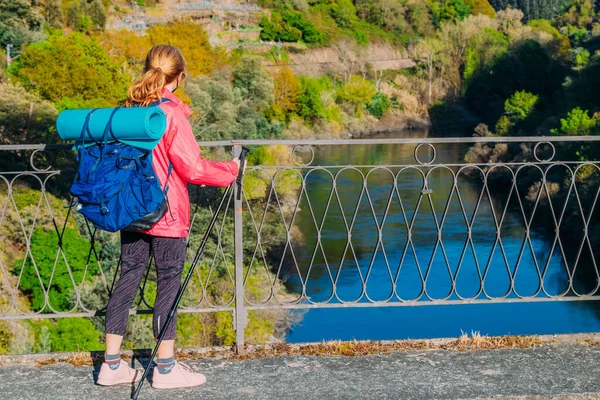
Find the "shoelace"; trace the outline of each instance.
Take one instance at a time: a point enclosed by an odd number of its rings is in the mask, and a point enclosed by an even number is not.
[[[195,373],[195,371],[193,371],[191,367],[190,367],[186,364],[179,362],[178,363],[185,371]]]

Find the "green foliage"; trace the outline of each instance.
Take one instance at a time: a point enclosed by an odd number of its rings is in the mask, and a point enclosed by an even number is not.
[[[562,25],[574,25],[581,28],[589,26],[594,19],[596,12],[594,8],[594,0],[571,0],[569,9],[562,15],[558,18],[558,22]]]
[[[273,12],[270,20],[265,16],[261,19],[260,26],[263,29],[261,33],[261,39],[270,41],[297,42],[302,40],[306,43],[316,45],[325,45],[328,41],[328,37],[317,29],[301,12],[287,10],[282,12]]]
[[[471,40],[467,49],[463,71],[463,92],[466,92],[470,82],[476,72],[491,65],[497,58],[506,54],[509,46],[509,40],[507,36],[491,28],[486,27],[480,33]]]
[[[505,115],[502,115],[498,120],[496,124],[495,131],[496,134],[500,136],[507,136],[510,132],[512,125],[509,118]]]
[[[582,48],[578,48],[573,50],[573,63],[574,63],[576,67],[580,68],[585,66],[589,64],[590,60],[590,52]]]
[[[450,21],[462,20],[472,13],[468,4],[463,0],[431,0],[429,4],[430,12],[432,16],[434,25],[439,28],[443,22]]]
[[[46,3],[44,16],[46,21],[51,27],[59,29],[63,27],[63,20],[64,18],[62,10],[62,0],[47,0]]]
[[[57,115],[57,111],[51,103],[44,101],[38,96],[26,92],[22,87],[8,83],[0,83],[0,91],[2,94],[0,97],[0,142],[10,144],[25,143],[29,144],[34,143],[52,143],[58,139],[54,132],[54,127]]]
[[[13,336],[11,331],[8,326],[8,324],[4,321],[0,321],[0,354],[5,354],[9,353],[11,345],[12,336]]]
[[[105,13],[104,6],[101,0],[93,0],[87,4],[85,12],[89,17],[94,28],[101,31],[104,30],[107,18]]]
[[[548,0],[544,1],[522,0],[490,0],[490,3],[496,11],[504,10],[508,7],[519,9],[524,13],[525,20],[542,19],[551,19],[557,16],[565,6],[569,5],[572,0]]]
[[[465,93],[465,98],[469,108],[487,124],[492,126],[505,111],[505,101],[516,92],[524,91],[538,95],[540,99],[540,110],[549,116],[559,111],[561,106],[560,95],[563,90],[563,83],[567,73],[566,69],[559,61],[552,59],[539,43],[532,41],[525,42],[496,57],[491,61],[474,72]]]
[[[122,102],[126,96],[126,91],[130,81],[127,76],[122,73],[119,65],[111,60],[101,46],[94,40],[77,32],[67,36],[56,34],[49,37],[47,41],[30,45],[24,49],[20,57],[11,69],[12,74],[18,79],[25,88],[38,93],[44,98],[56,104],[58,108],[84,107],[102,107],[113,106]]]
[[[256,107],[259,111],[264,109],[273,102],[273,91],[274,87],[272,78],[266,73],[262,67],[259,59],[247,57],[242,59],[235,69],[233,75],[234,80],[233,83],[234,88],[240,89],[243,99],[250,99],[256,102]]]
[[[536,20],[530,20],[527,24],[527,26],[531,27],[533,30],[545,32],[551,35],[556,38],[562,37],[562,34],[552,25],[550,21],[541,19]]]
[[[405,19],[405,2],[398,0],[379,1],[367,0],[357,0],[355,2],[358,16],[365,21],[369,23],[377,26],[389,32],[396,34],[401,34],[405,29],[406,22]]]
[[[316,120],[323,117],[325,111],[323,102],[321,97],[319,80],[306,77],[301,77],[302,90],[298,98],[298,115],[304,118],[307,122],[312,123],[316,122]]]
[[[295,28],[283,21],[283,17],[280,13],[274,12],[273,13],[270,20],[267,16],[263,16],[259,25],[262,29],[260,36],[262,40],[271,41],[296,42],[302,40],[302,33],[299,29]]]
[[[357,106],[367,104],[370,102],[375,95],[376,91],[374,84],[358,75],[353,75],[348,82],[341,87],[337,92],[337,99],[343,101],[353,104]]]
[[[570,136],[580,136],[593,134],[597,133],[597,128],[600,127],[600,115],[597,114],[590,117],[587,110],[583,110],[578,107],[576,107],[568,113],[566,118],[560,118],[560,128],[551,130],[553,135]]]
[[[77,31],[86,33],[90,31],[99,32],[104,30],[107,18],[104,5],[102,0],[82,0],[79,2],[74,2],[67,6],[67,25]]]
[[[73,228],[66,228],[61,238],[62,248],[62,253],[58,251],[59,238],[55,231],[46,231],[41,228],[35,229],[31,238],[30,250],[34,260],[29,255],[24,259],[17,260],[14,264],[13,274],[21,276],[19,287],[23,293],[27,294],[30,299],[33,311],[39,311],[44,309],[45,297],[43,286],[47,291],[49,304],[56,310],[67,311],[73,307],[71,295],[76,285],[80,284],[84,278],[83,274],[88,263],[89,251],[85,246],[81,246],[81,239],[77,230]],[[92,254],[84,280],[91,282],[98,272],[95,259]],[[68,262],[68,268],[65,262],[65,258]]]
[[[191,104],[196,116],[192,123],[197,137],[205,140],[210,139],[234,139],[271,138],[276,137],[280,134],[281,128],[279,124],[270,123],[262,114],[273,101],[273,82],[270,76],[262,69],[258,60],[251,58],[243,58],[237,66],[233,73],[233,87],[229,82],[203,77],[190,79],[186,86],[186,92],[191,100]]]
[[[42,26],[43,20],[25,0],[0,0],[0,47],[4,49],[7,44],[11,44],[14,46],[13,50],[17,50],[26,44],[38,41],[43,39]]]
[[[505,101],[505,112],[507,113],[508,117],[513,123],[521,121],[527,118],[532,112],[539,99],[539,96],[523,91],[519,91]]]
[[[456,14],[456,18],[461,21],[471,14],[471,9],[469,5],[463,0],[452,0],[452,6],[454,7]]]
[[[49,341],[52,352],[92,351],[102,350],[104,346],[100,341],[101,333],[95,327],[89,319],[79,318],[63,318],[52,324],[48,327],[49,337]]]
[[[367,109],[371,115],[375,116],[376,118],[380,119],[383,115],[390,107],[391,103],[387,95],[381,92],[377,92],[373,97],[370,104],[368,105]]]
[[[419,36],[424,37],[430,36],[434,34],[434,18],[426,3],[418,2],[407,4],[407,19],[411,26],[413,31]]]
[[[337,0],[334,5],[331,6],[330,13],[336,22],[339,27],[344,28],[350,28],[357,20],[356,9],[353,3],[349,0]]]
[[[354,33],[354,38],[357,43],[362,46],[367,46],[369,42],[368,36],[366,35],[364,31],[360,30],[355,30]]]
[[[584,28],[579,28],[572,25],[568,25],[563,28],[563,32],[569,39],[573,47],[580,47],[583,43],[589,36],[589,32]]]

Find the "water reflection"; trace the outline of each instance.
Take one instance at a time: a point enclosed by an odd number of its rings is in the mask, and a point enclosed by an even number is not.
[[[524,224],[532,217],[516,212],[517,193],[510,196],[507,190],[487,193],[467,179],[468,169],[458,174],[458,168],[433,166],[418,168],[376,168],[350,167],[311,172],[306,179],[306,195],[301,197],[296,224],[304,239],[294,250],[301,276],[291,266],[284,275],[295,291],[302,291],[302,282],[306,283],[307,296],[314,302],[349,302],[448,299],[476,299],[527,296],[534,296],[544,289],[549,296],[558,296],[568,289],[568,273],[557,248],[551,253],[551,243],[536,231],[527,239]],[[549,303],[338,309],[312,309],[305,314],[301,323],[290,332],[287,339],[291,342],[316,341],[327,339],[382,339],[457,336],[463,331],[477,330],[484,334],[509,334],[552,333],[597,331],[600,327],[595,304],[553,302]],[[351,146],[325,146],[316,150],[314,165],[414,165],[414,145],[355,145]],[[438,145],[436,163],[461,163],[468,146],[458,144]],[[340,199],[330,193],[334,180]],[[426,161],[429,149],[424,148],[419,156]],[[458,191],[453,184],[453,173],[458,176]],[[501,225],[500,241],[496,235],[496,225]],[[320,248],[316,239],[319,230],[322,238]],[[511,275],[515,282],[511,292]],[[398,178],[394,188],[394,173]]]

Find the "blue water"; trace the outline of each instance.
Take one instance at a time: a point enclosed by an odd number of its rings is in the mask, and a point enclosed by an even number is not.
[[[417,206],[423,183],[423,176],[417,170],[406,170],[399,175],[397,187],[404,209],[393,190],[393,180],[386,170],[372,171],[367,179],[368,187],[361,198],[362,178],[356,169],[340,172],[336,181],[339,197],[329,201],[332,181],[330,175],[322,171],[311,172],[306,183],[307,196],[302,194],[296,224],[304,239],[292,246],[298,268],[288,253],[284,277],[294,292],[301,293],[304,280],[310,301],[335,303],[398,300],[393,292],[392,281],[397,281],[397,295],[404,300],[418,299],[425,305],[428,300],[423,291],[432,299],[484,298],[483,290],[491,297],[517,298],[510,290],[509,274],[514,276],[514,291],[522,296],[533,296],[543,285],[548,295],[559,295],[568,289],[568,274],[558,247],[550,254],[553,242],[539,232],[532,231],[530,244],[525,238],[524,218],[518,207],[516,193],[509,198],[507,189],[482,195],[480,188],[464,177],[459,178],[460,196],[452,190],[452,174],[442,169],[434,169],[426,179],[432,196],[422,196],[421,203]],[[288,342],[361,339],[383,340],[390,339],[450,337],[473,331],[486,335],[592,332],[600,330],[600,307],[594,302],[554,302],[383,307],[323,308],[299,312],[303,316],[287,335]],[[334,146],[317,149],[313,165],[374,165],[413,164],[413,146]],[[462,162],[466,147],[457,145],[436,145],[437,155],[436,162]],[[589,292],[594,287],[583,266],[579,265],[574,285],[579,292]],[[499,221],[509,205],[501,225],[502,250],[496,239],[493,209]],[[472,223],[472,244],[467,243],[466,252],[467,224]],[[321,229],[322,247],[316,247],[317,227]],[[380,224],[383,244],[379,243],[375,221]],[[452,292],[450,276],[456,276],[456,292]],[[407,242],[408,225],[412,230],[412,247]],[[351,246],[347,245],[347,225],[352,233]],[[436,220],[441,229],[441,243],[437,239]],[[491,261],[485,279],[481,278],[490,257]],[[478,212],[473,212],[481,196]],[[535,214],[534,221],[544,216]],[[366,294],[361,292],[366,281]],[[448,210],[444,212],[450,196]]]

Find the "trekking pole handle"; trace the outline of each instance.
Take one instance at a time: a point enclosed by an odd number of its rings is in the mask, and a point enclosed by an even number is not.
[[[246,147],[242,147],[239,156],[240,164],[238,174],[236,179],[237,191],[237,197],[236,195],[237,200],[241,200],[242,184],[243,175],[245,164],[245,159],[250,150]]]

